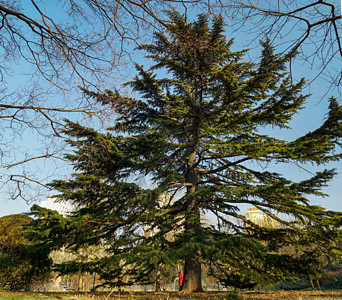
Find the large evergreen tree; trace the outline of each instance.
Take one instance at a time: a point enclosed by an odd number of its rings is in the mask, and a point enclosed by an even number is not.
[[[33,209],[40,218],[36,220],[45,231],[45,237],[53,247],[65,245],[76,250],[81,246],[104,243],[109,255],[94,261],[79,263],[72,262],[60,266],[61,272],[72,272],[78,269],[94,271],[110,284],[119,285],[149,282],[163,265],[184,262],[184,292],[201,291],[201,265],[207,265],[211,273],[224,283],[241,287],[250,286],[259,282],[288,278],[293,272],[317,277],[322,259],[328,252],[339,253],[333,242],[339,237],[338,228],[341,222],[341,215],[309,204],[309,195],[323,195],[320,190],[334,175],[334,170],[323,170],[300,182],[295,182],[281,174],[274,163],[314,164],[319,165],[340,159],[340,140],[342,133],[342,110],[335,99],[331,98],[328,114],[323,124],[317,129],[291,141],[263,134],[263,129],[269,127],[287,128],[293,117],[304,105],[307,97],[300,93],[305,80],[294,84],[286,72],[286,64],[291,57],[277,55],[268,40],[264,42],[260,62],[244,62],[245,51],[231,51],[232,40],[227,40],[223,32],[223,20],[219,17],[214,18],[211,26],[205,16],[200,15],[196,21],[189,24],[183,16],[173,14],[167,34],[155,33],[153,44],[141,46],[155,63],[149,70],[137,64],[138,75],[126,85],[133,87],[135,98],[123,97],[117,92],[107,91],[103,94],[85,91],[88,95],[103,103],[111,103],[117,114],[115,126],[105,134],[68,121],[69,144],[75,147],[75,152],[67,156],[77,171],[69,181],[56,181],[51,185],[61,193],[58,197],[76,202],[81,208],[70,217],[64,218],[39,207]],[[238,204],[247,204],[258,208],[265,214],[278,220],[281,225],[278,229],[261,227],[246,219]],[[149,189],[140,187],[129,179],[140,176],[147,177],[151,184]],[[286,214],[289,218],[277,218],[278,214]],[[171,77],[163,78],[164,70]]]

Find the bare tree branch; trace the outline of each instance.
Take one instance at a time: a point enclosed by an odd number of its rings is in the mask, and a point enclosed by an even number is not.
[[[291,54],[300,50],[301,55],[297,59],[305,61],[316,67],[320,65],[314,78],[310,78],[312,83],[316,78],[329,78],[331,86],[330,90],[334,88],[339,90],[339,84],[342,78],[341,68],[335,68],[336,65],[340,63],[342,56],[341,36],[342,32],[341,23],[341,5],[339,1],[324,1],[320,0],[300,1],[289,0],[273,1],[239,0],[231,1],[220,1],[226,16],[232,19],[238,30],[246,31],[255,36],[261,38],[268,36],[272,38],[276,46],[281,46],[284,52]]]
[[[342,78],[340,63],[342,56],[340,3],[333,1],[312,0],[308,1],[282,0],[277,1],[237,0],[172,0],[168,1],[160,0],[68,0],[46,1],[0,0],[0,107],[0,160],[3,168],[9,166],[14,179],[21,170],[16,169],[25,165],[29,168],[34,162],[49,159],[61,158],[59,154],[65,145],[60,132],[65,117],[77,121],[91,122],[91,126],[103,128],[114,120],[111,105],[101,106],[90,98],[80,96],[78,90],[79,86],[99,92],[106,88],[119,85],[128,78],[131,66],[130,62],[136,46],[148,39],[153,31],[167,29],[168,16],[167,11],[175,10],[187,13],[191,16],[197,13],[223,14],[239,32],[246,31],[252,41],[267,36],[271,37],[276,45],[285,53],[302,52],[295,59],[318,68],[311,74],[312,82],[319,77],[330,81],[329,92],[339,88]],[[45,185],[43,181],[25,171],[20,181],[9,180],[17,186],[21,185],[20,195],[24,198],[23,182]],[[32,136],[33,146],[27,144],[28,135]]]

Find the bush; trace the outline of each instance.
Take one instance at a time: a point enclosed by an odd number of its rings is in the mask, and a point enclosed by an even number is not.
[[[11,215],[0,218],[0,289],[4,289],[12,291],[19,290],[28,290],[32,282],[39,280],[49,273],[50,261],[46,251],[36,243],[27,237],[22,226],[30,223],[32,219],[24,215]]]

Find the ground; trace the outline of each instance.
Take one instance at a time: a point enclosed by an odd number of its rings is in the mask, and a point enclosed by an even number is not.
[[[284,292],[280,291],[274,292],[263,292],[261,291],[228,293],[220,292],[201,293],[188,295],[181,295],[178,293],[173,292],[159,293],[146,292],[122,293],[115,292],[111,293],[107,292],[87,293],[56,293],[52,292],[46,293],[38,293],[20,292],[12,293],[0,291],[0,300],[28,300],[37,299],[54,300],[58,299],[63,300],[108,300],[117,299],[121,300],[136,299],[142,299],[146,300],[151,299],[158,299],[162,300],[166,299],[175,300],[191,299],[198,300],[246,300],[257,299],[294,300],[317,300],[322,299],[326,300],[331,299],[342,299],[342,291],[327,292],[311,291],[288,291]]]

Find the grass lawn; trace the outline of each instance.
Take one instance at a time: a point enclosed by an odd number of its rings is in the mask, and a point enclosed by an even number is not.
[[[21,299],[25,300],[38,299],[45,299],[49,300],[58,299],[62,299],[64,298],[59,298],[52,296],[51,296],[47,293],[42,293],[22,292],[4,292],[0,291],[0,299],[3,300],[17,300]]]
[[[52,292],[43,292],[39,293],[25,292],[0,292],[0,299],[9,300],[20,300],[43,299],[52,300],[56,299],[65,300],[82,300],[109,300],[116,299],[120,300],[137,299],[143,300],[154,299],[164,300],[173,299],[216,300],[233,300],[270,299],[283,300],[287,299],[292,300],[317,300],[322,299],[326,300],[331,299],[342,299],[342,291],[329,292],[309,291],[288,291],[266,292],[258,291],[230,293],[224,292],[217,292],[203,293],[188,295],[183,295],[178,293],[172,292],[159,293],[147,292],[120,293],[116,292],[111,293],[107,292],[85,293],[66,292],[62,293]]]

